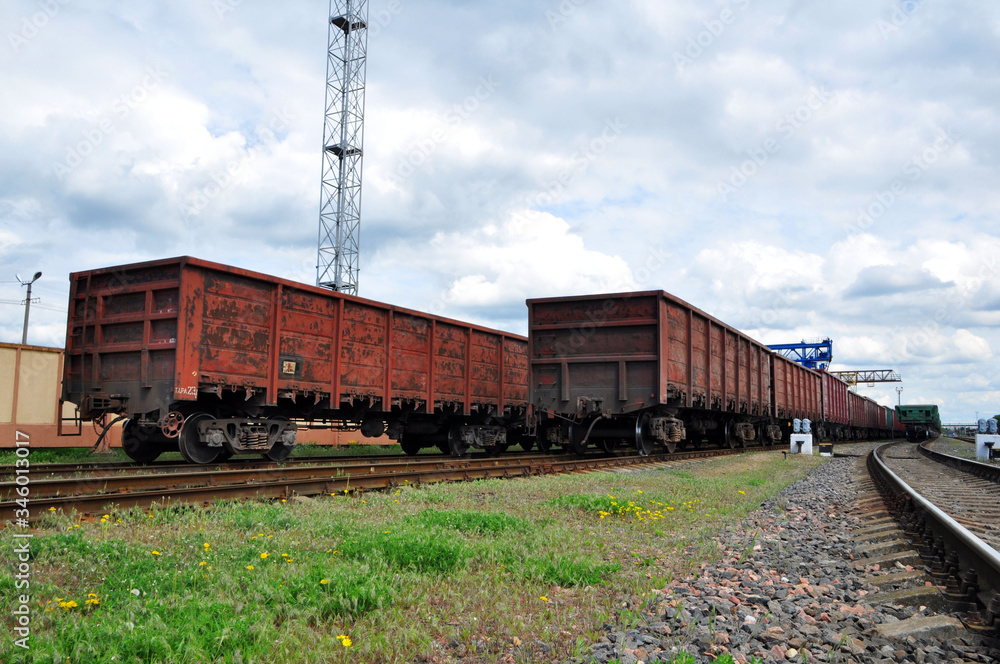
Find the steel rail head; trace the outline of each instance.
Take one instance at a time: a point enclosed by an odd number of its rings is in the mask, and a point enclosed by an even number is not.
[[[929,445],[938,439],[934,439],[920,444],[918,450],[926,457],[970,473],[994,482],[1000,482],[1000,466],[988,464],[975,460],[963,458],[930,449]]]
[[[979,600],[986,607],[993,607],[1000,599],[1000,553],[967,529],[920,494],[889,468],[882,458],[883,452],[892,447],[909,444],[896,442],[879,446],[868,455],[867,465],[879,491],[887,501],[887,506],[895,518],[901,518],[904,505],[920,511],[924,528],[922,535],[916,535],[924,541],[920,555],[926,559],[936,558],[945,570],[946,558],[957,559],[954,576],[959,583],[978,585]],[[957,570],[967,570],[963,578],[958,578]],[[988,608],[987,614],[1000,619],[999,615]],[[910,522],[905,524],[911,530],[914,524]]]

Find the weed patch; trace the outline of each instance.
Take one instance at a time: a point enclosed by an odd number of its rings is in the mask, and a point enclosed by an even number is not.
[[[429,527],[449,528],[465,533],[472,533],[484,535],[497,535],[507,532],[518,532],[525,533],[532,530],[532,524],[526,520],[504,513],[487,513],[475,511],[464,511],[460,510],[446,511],[427,509],[413,517],[413,521]]]
[[[371,563],[380,563],[396,569],[435,574],[448,574],[465,565],[470,555],[468,547],[454,536],[436,529],[418,528],[406,528],[379,532],[361,532],[341,542],[339,549],[346,557]]]

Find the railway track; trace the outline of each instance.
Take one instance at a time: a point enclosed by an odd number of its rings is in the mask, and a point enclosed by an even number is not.
[[[967,625],[975,629],[991,629],[1000,624],[1000,524],[1000,468],[934,452],[928,444],[894,443],[879,447],[868,456],[868,468],[890,514],[899,520],[932,575],[946,588],[945,595],[967,613]]]
[[[340,457],[329,463],[315,465],[299,464],[207,470],[186,465],[181,472],[147,472],[147,467],[131,467],[142,472],[125,475],[64,477],[40,479],[31,478],[29,520],[37,520],[50,511],[75,512],[82,514],[100,514],[112,509],[146,508],[155,505],[203,505],[218,500],[253,499],[273,499],[386,489],[402,485],[479,479],[524,477],[533,475],[584,472],[641,465],[654,467],[686,460],[708,458],[747,451],[768,451],[780,448],[764,448],[693,451],[647,456],[600,456],[577,457],[532,454],[458,458],[440,455],[409,457]],[[15,501],[16,481],[0,483],[0,522],[5,523],[23,516],[17,512],[25,508]]]
[[[134,474],[138,470],[150,473],[173,473],[193,470],[192,464],[182,461],[159,461],[144,465],[140,465],[133,461],[125,462],[96,462],[31,464],[32,477],[47,476],[64,476],[78,474],[85,474],[90,477],[109,477],[126,473]],[[342,461],[348,461],[352,463],[379,463],[385,461],[397,461],[402,457],[398,454],[373,455],[337,456],[328,455],[293,457],[281,462],[281,466],[289,466],[331,464]],[[275,462],[252,458],[237,458],[227,462],[210,464],[200,467],[205,470],[230,470],[275,467]],[[14,469],[10,467],[0,471],[0,483],[14,478]],[[437,454],[422,454],[414,458],[421,459],[449,459],[451,455]]]

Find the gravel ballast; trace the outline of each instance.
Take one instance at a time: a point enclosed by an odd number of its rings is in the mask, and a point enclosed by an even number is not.
[[[872,576],[914,570],[905,566],[856,565],[864,559],[852,534],[871,525],[856,502],[868,487],[862,458],[875,445],[854,445],[845,456],[836,457],[766,502],[759,510],[716,536],[722,555],[717,562],[704,563],[694,576],[674,581],[640,607],[630,607],[639,617],[627,631],[609,624],[588,657],[570,660],[576,664],[631,664],[672,661],[686,652],[697,662],[712,662],[728,653],[734,661],[872,663],[1000,662],[994,644],[964,630],[946,639],[918,636],[887,640],[878,634],[878,626],[934,613],[929,607],[909,607],[880,601]],[[931,585],[921,577],[916,585]]]

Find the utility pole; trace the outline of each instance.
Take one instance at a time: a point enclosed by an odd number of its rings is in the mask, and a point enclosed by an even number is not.
[[[30,281],[23,281],[18,274],[17,277],[22,286],[26,286],[27,290],[25,302],[25,311],[22,335],[22,345],[27,345],[28,326],[29,322],[30,305],[32,300],[31,292],[32,292],[32,284],[42,277],[42,272],[38,271]]]
[[[317,285],[356,295],[358,291],[365,91],[368,24],[368,0],[330,0],[325,116],[317,275]]]

